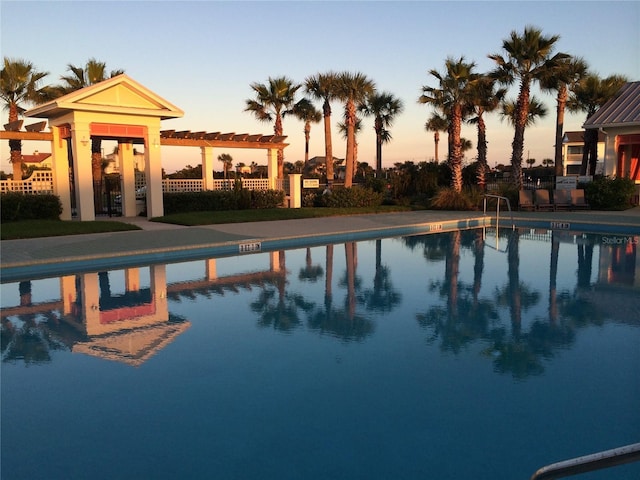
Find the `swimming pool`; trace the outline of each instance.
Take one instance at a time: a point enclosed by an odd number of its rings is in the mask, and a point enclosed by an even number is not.
[[[343,478],[526,479],[544,464],[637,442],[640,430],[640,263],[637,236],[529,229],[480,229],[353,242],[102,272],[2,284],[2,478],[99,478],[334,479]],[[638,463],[579,477],[638,479]]]

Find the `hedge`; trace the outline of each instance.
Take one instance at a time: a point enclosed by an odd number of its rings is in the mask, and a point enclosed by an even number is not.
[[[1,222],[12,222],[22,220],[32,220],[37,219],[58,220],[62,211],[62,206],[57,195],[49,194],[27,194],[11,192],[0,194],[0,200]]]
[[[284,205],[284,192],[275,190],[256,190],[236,189],[231,191],[210,191],[175,193],[164,193],[163,198],[165,215],[180,213],[202,211],[217,211],[230,210],[275,208]]]

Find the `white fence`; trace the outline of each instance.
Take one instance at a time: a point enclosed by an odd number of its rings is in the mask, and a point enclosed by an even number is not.
[[[50,171],[34,171],[30,178],[22,181],[4,180],[0,181],[0,193],[17,192],[28,194],[48,194],[53,193],[53,173]],[[203,190],[203,179],[162,179],[163,192],[167,193],[186,192],[198,192]],[[242,188],[250,190],[269,190],[269,179],[241,178]],[[235,180],[230,179],[226,180],[214,180],[214,190],[233,190],[235,184]],[[137,174],[135,181],[135,187],[137,191],[145,186],[145,179],[144,174]],[[276,181],[276,189],[285,189],[288,185],[288,180],[282,180],[280,179]]]
[[[34,171],[28,179],[19,181],[9,180],[0,180],[0,193],[17,192],[27,194],[53,194],[53,175],[51,171]]]

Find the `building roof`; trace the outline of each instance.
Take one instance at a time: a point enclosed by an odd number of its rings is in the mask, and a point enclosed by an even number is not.
[[[22,162],[28,164],[38,164],[42,162],[51,156],[51,153],[42,153],[34,152],[34,154],[32,155],[22,155]]]
[[[629,82],[624,85],[615,96],[598,109],[596,113],[587,119],[583,127],[587,129],[613,127],[640,126],[640,82]]]
[[[73,110],[156,117],[163,119],[182,117],[184,112],[164,99],[154,93],[125,74],[121,74],[106,80],[75,91],[40,105],[24,113],[25,117],[54,118]]]
[[[564,133],[563,143],[584,143],[584,130],[579,131],[569,131]],[[603,132],[598,132],[598,142],[605,142],[605,136]]]

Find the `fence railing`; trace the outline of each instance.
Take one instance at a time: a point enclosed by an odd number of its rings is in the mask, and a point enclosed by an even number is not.
[[[27,194],[53,194],[53,173],[50,171],[34,171],[28,179],[22,180],[0,180],[0,193],[17,192]]]

